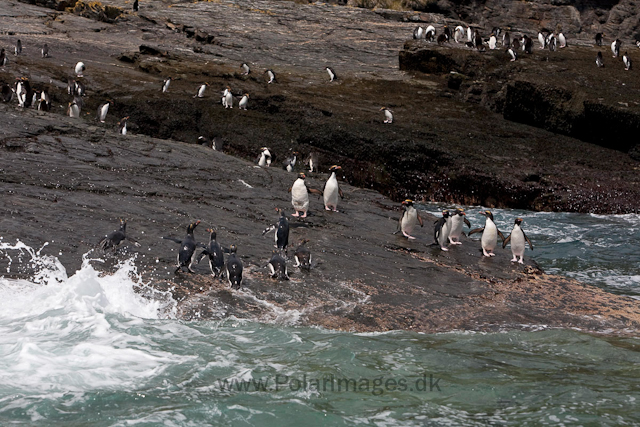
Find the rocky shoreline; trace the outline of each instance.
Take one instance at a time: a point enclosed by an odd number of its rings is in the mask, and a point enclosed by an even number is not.
[[[414,75],[397,70],[397,54],[415,24],[391,21],[373,12],[328,6],[246,1],[211,3],[149,3],[139,14],[126,14],[112,24],[13,2],[4,13],[3,47],[20,35],[26,51],[0,70],[0,80],[11,83],[19,76],[28,76],[33,86],[48,87],[54,108],[50,114],[21,109],[15,104],[0,104],[0,178],[6,193],[1,219],[4,242],[18,239],[34,247],[51,242],[42,252],[56,255],[69,272],[79,268],[82,257],[124,216],[141,249],[128,246],[101,268],[116,269],[117,260],[137,252],[138,271],[158,289],[170,291],[178,302],[180,319],[236,317],[285,322],[293,317],[299,324],[358,331],[401,329],[434,332],[458,329],[482,331],[542,325],[635,335],[640,321],[639,302],[564,278],[544,274],[530,260],[525,268],[510,265],[506,251],[490,261],[479,256],[479,242],[470,241],[446,254],[431,246],[430,226],[415,243],[393,235],[400,212],[397,200],[412,197],[420,200],[546,210],[610,213],[638,212],[637,164],[628,154],[511,121],[470,98],[462,102],[460,92],[475,93],[467,81],[451,90],[448,75]],[[271,253],[272,239],[261,237],[261,231],[276,220],[275,207],[289,208],[293,175],[278,168],[262,169],[243,159],[254,159],[260,146],[270,146],[277,166],[290,151],[321,153],[322,165],[341,164],[346,197],[340,213],[324,212],[319,201],[312,198],[312,215],[305,221],[292,221],[292,240],[307,238],[317,261],[310,273],[294,272],[288,283],[271,280],[263,269]],[[237,245],[247,269],[247,288],[236,292],[211,279],[202,265],[195,276],[173,276],[176,248],[160,236],[181,236],[189,222],[198,219],[217,229],[220,242]],[[79,59],[86,63],[87,96],[81,120],[66,118],[66,82]],[[248,111],[224,110],[216,93],[230,85],[234,94],[251,93]],[[227,155],[195,144],[199,134],[223,140]],[[95,108],[106,99],[115,100],[104,126],[94,123]],[[203,34],[215,35],[209,42],[185,35],[187,19]],[[115,132],[117,120],[130,115],[130,133],[124,137]],[[396,122],[385,126],[379,108],[384,105],[394,109]],[[51,59],[38,58],[36,46],[46,41],[52,49]],[[323,68],[329,64],[340,71],[338,80],[330,84]],[[262,73],[267,67],[275,70],[279,82],[268,86]],[[249,20],[262,29],[260,38],[237,22]],[[321,189],[326,173],[310,174],[310,184]],[[197,85],[209,83],[205,99],[193,99]],[[170,92],[162,95],[160,88],[164,77],[174,77]],[[254,71],[243,77],[238,65],[248,61]],[[29,270],[10,273],[28,278]],[[205,232],[198,229],[197,240],[204,241]]]

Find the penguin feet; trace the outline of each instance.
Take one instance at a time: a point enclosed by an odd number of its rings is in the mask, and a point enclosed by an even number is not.
[[[486,258],[487,257],[495,256],[496,255],[491,252],[487,252],[484,248],[483,250],[483,254]]]
[[[307,212],[305,212],[299,217],[302,218],[306,218],[307,216]]]
[[[402,232],[404,236],[408,238],[410,240],[415,240],[416,238],[410,235],[403,231],[404,232]]]
[[[515,256],[509,261],[514,262],[518,262],[518,260],[516,256]]]
[[[449,249],[445,247],[444,247],[439,248],[443,251],[448,251]]]
[[[523,256],[522,258],[521,256],[518,262],[518,263],[523,264],[524,264],[523,260]]]
[[[294,213],[290,215],[294,217],[299,217],[299,213],[297,211]]]

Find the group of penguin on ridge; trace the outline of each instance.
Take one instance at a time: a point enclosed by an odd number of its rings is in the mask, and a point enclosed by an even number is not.
[[[523,218],[516,218],[510,235],[506,239],[494,222],[493,214],[488,210],[478,212],[486,218],[484,227],[474,229],[469,231],[468,236],[477,233],[481,233],[481,245],[484,257],[495,257],[494,249],[496,249],[498,236],[502,239],[502,245],[503,249],[510,244],[513,257],[510,261],[523,264],[523,260],[526,244],[533,250],[533,245],[522,228]],[[453,213],[448,210],[442,210],[442,217],[434,222],[434,236],[435,244],[439,246],[441,250],[448,251],[447,245],[461,245],[460,236],[464,234],[463,229],[464,225],[471,229],[471,225],[466,216],[465,211],[461,208],[457,208]],[[414,205],[413,200],[407,199],[401,203],[405,209],[400,219],[396,234],[400,232],[409,239],[416,239],[411,235],[417,224],[424,226],[423,221]]]
[[[15,94],[18,98],[19,106],[25,108],[31,107],[36,108],[40,111],[51,111],[51,101],[47,89],[33,90],[28,78],[21,77],[16,80],[13,88],[6,84],[2,86],[0,99],[6,103],[10,102]],[[74,98],[67,105],[66,115],[72,118],[79,118],[84,104],[83,98],[87,92],[83,79],[86,68],[84,62],[78,61],[74,68],[75,77],[67,79],[67,93]],[[107,100],[99,105],[95,119],[101,123],[105,123],[109,108],[113,104],[113,100]],[[232,109],[234,104],[234,97],[231,89],[228,85],[222,92],[221,103],[225,108]],[[118,134],[127,135],[127,122],[131,116],[127,116],[118,121]],[[244,93],[238,102],[239,110],[247,110],[250,97],[249,93]],[[385,106],[379,110],[384,112],[384,119],[383,123],[388,124],[393,123],[392,111]],[[210,83],[203,83],[197,87],[196,92],[193,98],[204,98],[206,89]],[[197,142],[201,144],[219,150],[215,141],[211,141],[202,135]],[[267,76],[266,83],[271,84],[276,82],[276,74],[272,69],[268,69],[263,72]],[[173,77],[168,77],[162,81],[161,93],[168,93]],[[339,78],[332,67],[323,68],[328,73],[329,82],[333,82]],[[4,47],[0,52],[0,67],[4,67],[8,63]],[[240,67],[242,71],[241,75],[248,76],[252,71],[247,63],[242,63]],[[49,58],[49,47],[46,42],[41,49],[42,58]],[[22,55],[22,43],[19,38],[15,45],[15,55]]]
[[[237,255],[237,245],[232,245],[228,248],[223,248],[217,241],[216,230],[211,228],[206,230],[210,233],[208,244],[197,242],[194,236],[194,231],[201,221],[198,220],[188,225],[186,236],[181,239],[170,237],[162,237],[180,244],[177,259],[176,275],[180,271],[194,273],[192,268],[194,263],[198,263],[207,256],[211,272],[215,278],[226,277],[231,288],[238,288],[242,287],[243,269],[243,263]],[[292,204],[295,212],[291,216],[306,218],[309,205],[309,192],[323,195],[326,210],[337,212],[338,196],[343,199],[344,195],[338,184],[336,173],[342,167],[335,165],[330,168],[331,174],[326,183],[323,191],[305,187],[305,173],[300,173],[297,179],[289,190],[292,194]],[[281,280],[289,280],[287,264],[287,254],[289,243],[289,223],[284,210],[276,208],[279,215],[278,222],[268,227],[262,232],[263,236],[274,230],[275,243],[271,258],[266,266],[269,267],[271,277]],[[126,220],[120,219],[120,229],[107,235],[100,241],[99,246],[103,251],[111,250],[115,252],[118,246],[127,238],[126,231]],[[311,269],[311,252],[305,245],[309,240],[303,238],[294,253],[295,267],[305,270]],[[224,252],[229,254],[226,263],[224,259]],[[202,248],[201,253],[197,254],[197,248]]]
[[[444,25],[442,33],[436,37],[436,29],[432,24],[424,28],[418,25],[413,32],[413,39],[436,42],[440,45],[453,39],[456,43],[461,43],[466,36],[466,46],[481,51],[486,51],[485,42],[491,51],[496,49],[500,38],[502,46],[513,62],[518,59],[518,49],[529,54],[533,53],[533,40],[525,34],[520,37],[511,37],[510,33],[498,27],[494,27],[488,39],[483,39],[477,29],[473,30],[469,25],[465,30],[463,26],[459,25],[453,30],[453,34],[448,26]],[[567,38],[561,31],[557,34],[550,31],[539,31],[537,38],[541,49],[548,49],[552,51],[567,47]],[[618,38],[610,44],[614,59],[619,57],[622,43]],[[625,70],[630,70],[632,66],[632,60],[626,51],[622,57]],[[604,38],[604,33],[596,33],[595,42],[597,46],[602,46]],[[604,67],[602,52],[597,52],[596,63],[598,67]],[[640,41],[636,40],[636,46],[640,49]]]

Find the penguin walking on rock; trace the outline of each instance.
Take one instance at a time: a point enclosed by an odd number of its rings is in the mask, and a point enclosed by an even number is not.
[[[199,220],[187,226],[187,234],[183,239],[179,239],[170,237],[162,237],[165,239],[173,241],[181,245],[177,258],[177,267],[173,274],[177,274],[180,270],[192,273],[196,273],[192,269],[195,259],[196,248],[198,245],[194,237],[194,229],[200,224]]]
[[[295,211],[296,212],[291,215],[295,217],[306,218],[309,205],[309,192],[317,194],[321,194],[322,192],[316,189],[311,188],[307,188],[305,181],[306,175],[303,173],[299,173],[298,177],[289,190],[292,195],[292,204]]]
[[[286,261],[277,251],[273,251],[272,256],[267,265],[270,270],[270,274],[272,278],[276,278],[280,280],[290,280],[287,269]]]
[[[247,111],[247,107],[248,101],[250,97],[248,93],[245,93],[243,97],[241,99],[238,105],[239,109]]]
[[[511,234],[505,239],[503,239],[503,243],[502,247],[505,248],[508,243],[512,244],[511,245],[511,249],[513,256],[510,262],[517,262],[523,265],[523,258],[525,250],[526,244],[524,243],[528,243],[531,250],[534,250],[531,242],[524,232],[521,227],[523,220],[522,218],[516,218],[514,224]]]
[[[604,39],[604,34],[602,33],[597,33],[595,36],[595,44],[598,46],[602,46]]]
[[[72,118],[78,118],[80,117],[81,109],[80,105],[74,100],[75,101],[68,103],[67,115]]]
[[[43,111],[47,112],[50,111],[51,105],[51,101],[47,91],[46,90],[42,90],[39,98],[37,101],[37,107],[38,111]]]
[[[598,68],[604,67],[606,65],[604,65],[602,53],[599,51],[596,56],[596,60],[595,61]]]
[[[506,51],[507,53],[510,57],[510,62],[513,62],[517,60],[517,54],[515,49],[510,47]]]
[[[399,221],[399,229],[393,234],[396,234],[401,231],[404,236],[411,240],[416,238],[410,235],[413,231],[418,222],[422,228],[424,226],[423,221],[418,212],[413,205],[413,200],[407,199],[401,203],[405,209]]]
[[[127,116],[120,120],[120,121],[118,124],[118,133],[122,135],[126,135],[127,133],[127,122],[129,118],[129,116]]]
[[[299,153],[294,151],[283,163],[283,168],[288,172],[293,172],[297,160],[297,156]]]
[[[567,46],[567,41],[565,36],[561,31],[558,35],[559,48],[566,48]]]
[[[336,175],[336,171],[341,170],[341,166],[333,165],[330,169],[331,174],[325,184],[323,192],[323,196],[325,208],[327,211],[331,211],[338,212],[337,208],[338,200],[338,196],[342,199],[344,199],[344,195],[342,191],[339,187],[338,181]]]
[[[15,86],[15,92],[18,98],[19,106],[23,108],[26,108],[30,107],[33,99],[33,92],[28,78],[23,77],[18,79]]]
[[[229,250],[230,254],[228,258],[225,266],[225,270],[228,282],[231,288],[240,288],[242,285],[243,262],[237,257],[237,246],[232,244]]]
[[[82,62],[78,62],[75,67],[74,70],[77,77],[83,77],[83,74],[86,69],[85,64]]]
[[[99,243],[100,248],[105,252],[109,249],[112,249],[115,254],[117,248],[126,238],[126,222],[124,219],[120,219],[120,226],[119,230],[114,231],[105,236]]]
[[[382,111],[384,111],[385,119],[383,123],[388,124],[394,123],[393,122],[393,115],[392,111],[388,108],[387,107],[383,107],[379,110]]]
[[[440,249],[444,251],[450,250],[446,247],[448,244],[448,240],[450,229],[450,212],[447,210],[442,211],[442,212],[442,218],[440,218],[434,222],[434,237],[435,243],[439,245]]]
[[[224,266],[224,252],[221,246],[216,239],[217,235],[215,229],[207,229],[206,231],[210,233],[210,239],[208,245],[204,249],[199,255],[197,260],[198,264],[205,256],[208,257],[210,269],[214,277],[214,278],[219,277]]]
[[[466,217],[466,214],[463,209],[457,208],[455,212],[451,216],[451,225],[448,238],[450,243],[453,245],[461,245],[460,236],[465,233],[463,231],[463,226],[466,225],[470,228],[470,223]]]
[[[192,97],[195,98],[203,98],[204,96],[205,91],[208,86],[208,83],[204,83],[198,87],[196,94]]]
[[[258,157],[256,161],[257,165],[261,167],[269,167],[271,163],[271,155],[269,149],[266,147],[262,147],[261,152]]]
[[[463,27],[459,25],[454,29],[454,33],[453,37],[455,42],[458,43],[464,38],[464,29]]]
[[[538,39],[540,46],[541,51],[547,47],[546,38],[542,33],[543,32],[539,32],[538,35]]]
[[[296,264],[293,266],[297,268],[309,270],[311,267],[311,253],[309,249],[305,245],[310,241],[307,239],[302,239],[299,245],[296,249],[294,253],[294,257]]]
[[[334,70],[330,67],[326,67],[325,69],[327,72],[330,78],[330,82],[334,82],[333,81],[338,79],[338,78]]]
[[[162,93],[166,93],[168,90],[170,86],[172,79],[173,78],[169,77],[163,81],[162,89]]]
[[[250,73],[250,68],[246,63],[242,63],[240,67],[242,70],[242,71],[241,75],[248,76]]]
[[[615,58],[619,57],[620,49],[622,42],[618,39],[616,39],[611,45],[612,55],[613,53],[613,58]]]
[[[274,71],[270,69],[268,69],[265,71],[265,75],[266,73],[268,79],[267,83],[270,84],[275,83],[276,81],[276,77]]]
[[[3,47],[0,51],[0,67],[4,67],[7,63],[7,59],[6,55],[5,50]]]
[[[232,109],[233,107],[233,95],[229,86],[223,91],[222,102],[222,103],[225,108],[229,108]]]
[[[625,52],[622,59],[625,67],[626,72],[627,71],[631,70],[632,64],[631,58],[629,56],[627,52]]]
[[[482,232],[481,244],[484,256],[489,257],[495,256],[494,250],[496,246],[498,235],[504,243],[504,236],[497,227],[494,222],[492,213],[489,210],[478,212],[482,215],[486,217],[485,226],[481,228],[477,228],[469,232],[469,236],[475,233]]]
[[[306,162],[309,166],[309,171],[310,173],[317,172],[319,165],[319,156],[317,152],[312,151],[309,155]]]
[[[44,44],[41,50],[41,54],[42,58],[48,58],[49,56],[49,47],[47,43],[44,43]]]
[[[134,0],[132,7],[132,9],[134,12],[138,12],[139,10],[139,0]]]
[[[20,55],[22,52],[23,46],[22,48],[22,43],[20,39],[18,39],[15,46],[15,50],[14,51],[16,56]]]
[[[105,123],[106,118],[109,108],[113,101],[109,100],[108,101],[102,104],[98,107],[96,119],[97,120],[101,123]]]
[[[268,227],[264,230],[262,234],[263,236],[267,233],[275,230],[274,236],[275,240],[275,247],[278,249],[283,250],[286,255],[288,245],[289,237],[289,223],[287,219],[285,211],[282,209],[275,208],[279,213],[279,219],[277,223]]]

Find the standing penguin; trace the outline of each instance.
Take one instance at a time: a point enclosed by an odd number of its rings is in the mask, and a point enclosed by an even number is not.
[[[597,54],[596,59],[595,61],[598,68],[603,67],[604,67],[602,52],[601,54],[600,50]]]
[[[342,191],[339,187],[338,182],[336,175],[336,171],[341,170],[341,166],[333,165],[330,169],[331,174],[326,183],[323,192],[324,203],[326,211],[332,210],[337,213],[338,196],[343,199],[344,195]]]
[[[506,51],[507,53],[510,57],[510,62],[513,62],[517,60],[517,54],[515,49],[510,47]]]
[[[20,108],[21,107],[26,108],[30,107],[33,99],[33,92],[28,78],[23,77],[17,80],[16,85],[15,92],[18,98]]]
[[[511,234],[505,239],[503,239],[503,250],[510,241],[511,245],[511,250],[513,255],[513,259],[511,259],[511,262],[517,262],[523,265],[523,258],[525,250],[525,242],[529,244],[531,250],[534,250],[531,242],[522,229],[521,226],[523,219],[521,218],[516,218]],[[517,259],[519,256],[519,260]]]
[[[464,36],[464,28],[460,25],[455,28],[453,37],[455,42],[457,43],[461,43],[460,42]]]
[[[187,226],[187,235],[182,240],[170,237],[162,237],[165,239],[173,241],[181,245],[177,258],[177,267],[174,274],[177,274],[179,270],[195,273],[191,268],[195,260],[195,252],[197,245],[194,235],[194,231],[200,222],[199,220]]]
[[[126,135],[127,133],[127,122],[129,118],[129,116],[127,116],[120,120],[120,121],[118,124],[118,132],[122,135]]]
[[[507,31],[503,34],[502,43],[505,48],[507,48],[511,47],[511,37],[509,32]]]
[[[613,57],[616,58],[618,57],[620,52],[621,42],[619,39],[617,39],[613,41],[611,45],[611,49],[613,54]]]
[[[309,192],[320,194],[321,192],[316,189],[308,189],[305,183],[306,174],[300,172],[297,179],[289,190],[292,195],[292,204],[295,211],[296,212],[291,215],[295,217],[306,218],[309,205]]]
[[[243,97],[241,99],[238,105],[239,109],[243,110],[247,110],[247,106],[249,98],[249,94],[247,93],[245,93]]]
[[[290,280],[288,274],[286,263],[286,261],[277,251],[273,251],[272,256],[267,265],[270,270],[270,274],[272,278],[277,278],[280,280]]]
[[[105,123],[106,117],[110,106],[112,102],[113,101],[109,100],[108,101],[102,104],[98,107],[96,119],[102,123]]]
[[[133,4],[132,9],[134,12],[138,12],[139,10],[139,0],[134,0]]]
[[[298,152],[294,151],[283,163],[283,168],[288,172],[292,172],[294,169],[297,159]]]
[[[311,173],[313,172],[317,172],[319,165],[319,156],[317,152],[312,151],[307,159],[307,163],[309,166],[309,172]]]
[[[384,111],[385,119],[383,123],[388,124],[394,123],[393,122],[393,115],[392,111],[388,108],[387,107],[383,107],[379,110],[382,111]]]
[[[67,115],[72,118],[79,118],[80,116],[81,108],[79,104],[74,100],[75,101],[68,103]]]
[[[258,157],[256,161],[259,167],[269,167],[271,163],[271,155],[268,148],[266,147],[261,147],[261,152]]]
[[[523,46],[524,51],[528,54],[532,54],[533,50],[533,40],[529,37],[525,35],[523,38],[524,39]]]
[[[558,34],[559,48],[566,48],[567,46],[567,41],[565,35],[561,32]]]
[[[0,51],[0,67],[4,67],[6,65],[7,61],[5,50],[3,47]]]
[[[195,98],[202,98],[204,97],[204,93],[208,85],[208,83],[204,83],[198,87],[196,94],[192,97]]]
[[[539,32],[538,35],[538,40],[540,44],[540,49],[545,49],[547,46],[546,41],[546,37],[541,33],[543,32]]]
[[[170,77],[169,77],[163,81],[162,89],[162,93],[166,93],[168,90],[170,86],[172,78]]]
[[[50,111],[51,103],[50,97],[49,96],[47,90],[43,90],[41,91],[39,100],[37,100],[37,109],[40,111]]]
[[[330,82],[332,82],[335,80],[337,80],[337,76],[333,69],[330,67],[326,67],[325,69],[328,73],[330,78]]]
[[[497,39],[495,35],[493,34],[492,33],[489,39],[489,46],[490,50],[492,50],[496,49],[497,43]]]
[[[43,48],[42,46],[41,52],[42,58],[48,58],[49,56],[49,47],[47,43],[44,43]]]
[[[485,227],[481,228],[477,228],[469,232],[469,236],[475,233],[482,232],[481,243],[483,254],[485,257],[495,256],[494,250],[496,246],[498,235],[503,241],[505,240],[504,236],[497,228],[494,222],[492,213],[489,210],[478,212],[482,215],[486,217]]]
[[[267,83],[270,84],[276,82],[276,77],[274,71],[270,69],[268,69],[265,71],[265,75],[266,73],[268,79]]]
[[[309,249],[304,245],[310,241],[307,239],[302,239],[299,245],[296,249],[294,253],[294,258],[297,263],[293,266],[303,269],[309,270],[311,266],[311,253]]]
[[[625,66],[625,70],[628,71],[630,70],[632,66],[632,62],[627,52],[625,52],[623,56],[623,62]]]
[[[285,210],[277,208],[276,209],[279,213],[279,218],[278,223],[269,227],[264,230],[262,234],[263,236],[270,231],[275,230],[275,247],[282,250],[286,253],[288,245],[289,235],[289,224],[286,215]]]
[[[602,46],[603,42],[603,38],[604,34],[602,33],[597,33],[595,36],[595,42],[597,46]]]
[[[449,242],[453,245],[461,245],[460,237],[463,233],[463,226],[466,225],[470,228],[470,223],[466,217],[466,214],[463,209],[457,208],[455,212],[451,216],[451,226],[449,232]]]
[[[13,98],[14,91],[11,88],[8,84],[3,84],[1,90],[1,97],[2,101],[6,103],[10,102]]]
[[[399,228],[394,234],[399,233],[397,232],[402,231],[402,234],[411,240],[416,238],[410,235],[415,227],[416,223],[419,223],[422,228],[424,226],[423,221],[418,212],[413,205],[413,200],[407,199],[401,203],[405,209],[399,221]]]
[[[242,63],[240,67],[243,71],[242,70],[242,75],[246,75],[245,76],[250,74],[250,68],[246,63]]]
[[[120,219],[120,226],[119,230],[111,232],[102,239],[99,243],[100,248],[105,252],[109,249],[112,249],[114,253],[119,245],[126,239],[126,222],[124,219]]]
[[[450,229],[450,214],[448,210],[444,210],[442,213],[442,218],[440,218],[434,222],[434,237],[435,243],[439,245],[440,249],[444,251],[448,251],[447,244],[448,246],[448,240]]]
[[[85,64],[82,62],[78,62],[75,67],[74,70],[77,77],[83,77],[83,73],[86,69]]]
[[[229,86],[223,91],[222,103],[225,108],[233,108],[233,95]]]
[[[217,235],[215,229],[206,229],[210,234],[210,239],[209,243],[205,248],[200,254],[197,261],[199,263],[206,256],[208,257],[210,269],[214,277],[215,278],[219,276],[224,266],[224,253],[222,248],[216,239]]]
[[[15,46],[15,55],[17,56],[21,54],[22,52],[22,43],[20,39],[18,39]]]
[[[227,260],[225,268],[228,281],[231,288],[240,288],[242,284],[242,279],[243,265],[241,260],[236,256],[237,250],[236,245],[232,245],[229,249],[230,254]]]

